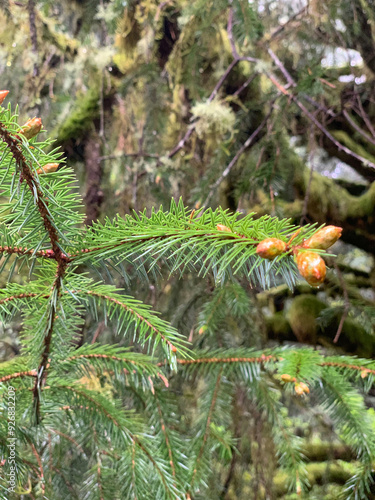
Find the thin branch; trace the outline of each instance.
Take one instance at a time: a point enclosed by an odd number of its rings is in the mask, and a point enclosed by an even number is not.
[[[32,194],[33,195],[45,228],[48,233],[52,248],[54,253],[54,257],[57,262],[63,261],[62,252],[58,244],[59,239],[56,229],[51,222],[48,207],[48,200],[44,198],[44,195],[40,189],[39,185],[34,179],[32,166],[29,165],[21,150],[22,140],[14,138],[4,125],[0,122],[0,138],[7,144],[8,148],[21,172],[22,177],[26,182]]]
[[[176,352],[177,348],[153,325],[140,314],[136,311],[125,304],[119,300],[114,298],[97,292],[89,291],[84,291],[78,290],[71,293],[84,293],[88,295],[100,298],[109,302],[115,303],[124,309],[128,311],[143,322],[163,340],[170,348],[172,352]],[[91,355],[91,357],[95,357],[95,355]]]
[[[232,95],[234,96],[238,96],[242,91],[246,89],[259,74],[259,72],[255,72],[245,81],[243,85],[236,90]]]
[[[35,370],[28,370],[30,371],[19,372],[8,375],[0,378],[0,383],[6,382],[12,379],[25,377],[29,376],[30,377],[37,377],[37,371]]]
[[[109,359],[115,361],[125,362],[130,364],[143,366],[142,364],[135,361],[122,358],[115,356],[108,355],[96,353],[94,354],[95,353],[91,354],[84,354],[72,356],[66,358],[66,361],[72,360],[83,359]]]
[[[346,119],[351,126],[361,135],[369,142],[374,145],[375,145],[375,139],[367,134],[367,133],[360,128],[350,116],[346,109],[344,109],[343,112],[343,114]]]
[[[287,81],[290,87],[296,87],[296,83],[292,77],[275,53],[269,48],[268,51],[269,54],[277,65]]]
[[[207,100],[207,102],[211,102],[217,94],[227,77],[232,70],[238,63],[240,59],[234,59],[227,68],[215,86],[213,90]],[[197,121],[191,124],[183,137],[176,145],[167,155],[168,159],[174,157],[185,145],[185,144],[191,136],[195,129]]]
[[[30,441],[29,443],[32,449],[32,451],[34,455],[35,456],[39,467],[40,473],[41,474],[38,474],[40,479],[41,487],[43,495],[44,497],[45,490],[44,475],[44,471],[41,458],[36,449],[33,443]]]
[[[177,359],[177,363],[181,365],[206,364],[218,364],[225,363],[223,364],[238,363],[259,363],[263,364],[270,360],[275,361],[279,359],[275,356],[271,355],[263,355],[260,357],[243,357],[221,358],[209,358],[187,359]],[[164,366],[163,362],[157,364],[157,366]]]
[[[250,57],[243,57],[239,55],[236,49],[235,45],[232,31],[233,23],[233,8],[230,6],[229,13],[227,29],[228,37],[231,44],[233,60],[227,68],[215,86],[213,90],[207,100],[207,102],[211,102],[216,96],[219,90],[222,86],[229,74],[232,70],[239,62],[244,60],[250,62],[258,62],[258,59]],[[177,144],[167,155],[168,158],[171,158],[177,154],[185,145],[185,144],[191,136],[194,131],[196,126],[196,121],[190,125],[184,136]]]
[[[371,120],[367,114],[364,110],[360,96],[357,93],[357,99],[358,105],[360,112],[361,116],[363,119],[366,125],[374,138],[375,138],[375,130],[371,122]]]
[[[267,74],[266,74],[273,84],[285,95],[286,95],[297,105],[310,121],[312,121],[317,128],[341,151],[358,160],[365,165],[375,168],[375,164],[363,157],[354,152],[336,140],[332,135],[315,117],[297,98],[294,94],[289,92],[285,87],[280,84],[272,74]],[[284,75],[288,73],[288,84],[290,79],[290,81],[295,82],[285,67],[278,58],[274,55],[272,51],[269,52],[275,63],[277,65]]]
[[[25,298],[32,298],[38,296],[38,294],[36,293],[22,293],[17,295],[16,295],[5,298],[0,300],[0,304],[1,304],[13,301],[14,300]]]
[[[99,157],[99,161],[103,161],[113,159],[118,159],[124,157],[131,157],[138,158],[142,157],[147,158],[153,158],[157,159],[161,156],[160,155],[141,152],[137,152],[139,153],[124,153],[111,155],[101,156]]]
[[[307,8],[305,5],[302,9],[297,12],[286,21],[285,23],[280,25],[272,34],[271,32],[270,38],[266,41],[271,42],[275,38],[282,32],[283,32],[290,23],[295,20],[302,15],[307,13]]]
[[[276,99],[271,102],[271,109],[263,120],[260,124],[240,148],[225,169],[220,176],[216,181],[211,187],[209,192],[202,206],[207,206],[211,199],[215,191],[219,186],[224,179],[228,176],[231,170],[235,165],[240,157],[250,146],[261,131],[267,123],[273,111],[274,104]]]
[[[175,477],[176,476],[175,467],[171,445],[170,444],[168,435],[166,430],[166,426],[164,421],[162,412],[156,393],[155,394],[155,398],[157,406],[160,419],[161,428],[164,436],[165,441],[168,451],[169,458],[169,462],[171,467],[173,477]]]
[[[237,50],[234,39],[233,32],[233,14],[232,0],[229,0],[230,5],[228,19],[227,30],[228,38],[230,42],[232,54],[235,60],[239,60],[240,56]]]
[[[86,456],[85,452],[80,444],[70,436],[62,432],[57,430],[58,429],[49,428],[49,431],[54,433],[64,438],[74,444],[84,456],[85,454]]]

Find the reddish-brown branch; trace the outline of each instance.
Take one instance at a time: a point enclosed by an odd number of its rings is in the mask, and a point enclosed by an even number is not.
[[[0,383],[6,382],[12,379],[26,377],[37,377],[37,371],[35,370],[31,370],[29,371],[19,372],[8,375],[0,378]]]
[[[102,354],[81,354],[83,355],[78,355],[69,357],[68,356],[67,361],[71,360],[80,359],[108,359],[116,361],[124,362],[129,363],[135,365],[140,365],[140,363],[136,362],[136,361],[124,359],[119,357]],[[77,292],[72,292],[75,293]]]
[[[7,146],[21,172],[22,179],[25,180],[32,194],[33,195],[45,228],[49,235],[50,242],[57,261],[59,263],[63,261],[61,258],[62,252],[58,244],[59,241],[57,232],[50,220],[48,209],[48,200],[46,200],[38,184],[34,179],[32,167],[28,163],[22,152],[21,146],[22,144],[22,140],[14,137],[12,135],[2,123],[0,123],[0,136]]]
[[[259,357],[244,357],[222,358],[209,358],[187,359],[177,359],[177,363],[181,365],[186,365],[216,363],[220,364],[222,363],[226,364],[231,363],[264,363],[270,361],[276,361],[280,359],[275,356],[271,355],[263,355]],[[158,366],[163,366],[163,363],[158,363],[157,367]]]
[[[36,412],[37,423],[39,423],[40,407],[40,391],[43,389],[47,376],[49,364],[49,357],[51,349],[51,345],[55,322],[57,314],[57,310],[56,305],[51,305],[50,316],[48,331],[44,339],[44,346],[41,361],[38,370],[38,376],[35,381],[34,389],[33,393]],[[60,294],[62,277],[64,276],[67,264],[64,260],[59,260],[55,280],[50,291],[55,290],[58,298]]]
[[[5,298],[0,300],[0,304],[2,304],[13,301],[14,300],[25,298],[32,298],[38,296],[38,294],[36,293],[22,293],[20,294],[19,294]]]
[[[31,249],[20,247],[0,246],[0,254],[3,253],[22,255],[28,255],[33,256],[50,258],[54,258],[54,252],[51,250],[42,250],[36,251],[33,249]]]

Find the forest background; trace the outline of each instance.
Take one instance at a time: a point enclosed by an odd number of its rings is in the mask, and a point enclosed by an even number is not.
[[[213,279],[190,274],[181,278],[165,274],[145,284],[134,275],[125,285],[131,294],[151,305],[197,348],[213,351],[219,348],[264,348],[280,345],[315,346],[320,352],[354,355],[371,359],[375,354],[374,324],[375,238],[375,12],[371,0],[320,1],[168,0],[161,2],[150,0],[2,1],[0,15],[0,62],[1,88],[10,90],[11,103],[19,103],[20,123],[34,116],[42,117],[44,128],[63,150],[67,165],[75,171],[86,214],[86,224],[162,205],[168,209],[172,197],[192,209],[220,206],[233,212],[289,218],[295,224],[332,224],[343,228],[343,236],[331,251],[339,257],[326,259],[330,267],[325,283],[316,290],[300,279],[292,290],[280,277],[262,287],[243,278],[217,288]],[[278,468],[267,419],[239,385],[234,400],[217,410],[233,415],[229,428],[212,423],[211,475],[207,477],[203,498],[290,498],[283,473]],[[339,488],[352,476],[356,455],[336,437],[331,420],[326,417],[318,399],[294,398],[290,394],[289,413],[282,414],[288,428],[301,438],[301,447],[308,460],[309,498],[337,498]],[[206,388],[202,379],[173,388],[180,399],[180,414],[190,422],[202,418],[199,400]],[[97,324],[88,313],[80,342],[118,343],[114,330],[103,321]],[[3,362],[18,354],[20,324],[15,321],[1,330],[0,357]],[[365,398],[368,408],[373,408],[375,394],[371,388]]]

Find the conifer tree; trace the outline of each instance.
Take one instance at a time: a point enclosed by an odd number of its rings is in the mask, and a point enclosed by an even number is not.
[[[278,347],[262,350],[243,348],[192,349],[187,340],[152,309],[109,281],[120,275],[126,285],[129,269],[134,269],[143,281],[167,267],[169,273],[197,273],[203,281],[212,275],[217,289],[200,314],[199,332],[214,332],[222,319],[220,304],[229,304],[233,315],[247,317],[248,300],[237,280],[241,277],[265,289],[279,278],[292,287],[299,272],[314,287],[324,281],[326,251],[340,235],[339,227],[294,226],[289,220],[266,216],[257,218],[219,209],[188,210],[181,201],[172,200],[168,212],[161,208],[83,226],[84,216],[73,171],[65,166],[59,149],[53,149],[52,139],[40,140],[41,119],[33,119],[20,126],[10,106],[0,109],[1,273],[9,272],[7,284],[0,292],[0,318],[4,324],[21,317],[20,353],[0,366],[0,475],[1,498],[159,499],[208,498],[210,485],[217,471],[212,470],[212,456],[225,472],[238,445],[232,431],[235,415],[229,410],[241,389],[268,423],[280,467],[285,471],[289,489],[299,494],[308,487],[307,468],[298,437],[292,433],[283,416],[289,399],[317,402],[330,417],[340,438],[353,450],[357,458],[356,469],[340,492],[344,499],[369,499],[375,450],[373,413],[366,408],[363,395],[373,386],[375,362],[346,356],[326,356],[310,348]],[[84,311],[88,311],[95,322],[105,321],[117,334],[118,344],[79,343]],[[182,404],[179,389],[188,381],[199,394],[197,413]],[[29,279],[15,281],[15,272],[26,267]]]

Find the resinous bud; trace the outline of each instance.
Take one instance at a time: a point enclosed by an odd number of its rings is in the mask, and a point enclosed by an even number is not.
[[[301,275],[311,286],[316,287],[323,283],[326,275],[326,266],[324,260],[315,252],[302,251],[297,254],[296,259],[298,269]]]
[[[217,224],[217,227],[216,225],[217,230],[227,232],[232,232],[230,228],[226,226],[221,224]]]
[[[327,249],[333,245],[341,236],[343,228],[331,225],[325,227],[321,229],[307,240],[304,242],[303,247],[307,248],[322,249]]]
[[[262,241],[257,245],[256,252],[259,256],[265,259],[271,260],[282,254],[282,253],[286,251],[287,244],[283,241],[276,238],[269,238]]]
[[[1,90],[0,93],[0,105],[2,104],[9,93],[9,91],[7,90]]]
[[[50,163],[43,166],[43,167],[37,170],[37,174],[39,175],[47,173],[51,173],[57,171],[58,167],[59,167],[59,163]]]
[[[28,139],[30,139],[38,134],[41,130],[42,126],[42,122],[41,118],[34,117],[26,122],[22,127],[20,134],[21,134]]]

